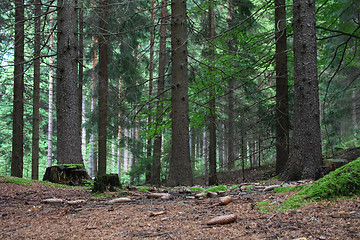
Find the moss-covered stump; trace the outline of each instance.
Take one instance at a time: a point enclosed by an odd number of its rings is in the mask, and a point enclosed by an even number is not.
[[[65,164],[61,165],[55,165],[47,168],[43,178],[43,181],[50,181],[50,182],[62,184],[76,186],[82,185],[83,180],[89,180],[91,179],[82,164]]]
[[[312,199],[316,201],[341,198],[342,197],[349,197],[357,195],[360,195],[360,158],[357,159],[331,172],[327,175],[312,184],[305,187],[301,190],[294,196],[286,200],[282,205],[282,209],[288,209],[300,206],[304,201],[308,201]]]
[[[121,188],[121,184],[119,178],[117,174],[108,174],[100,176],[99,176],[95,178],[94,183],[94,185],[92,191],[101,193],[107,191],[116,191],[116,187]]]

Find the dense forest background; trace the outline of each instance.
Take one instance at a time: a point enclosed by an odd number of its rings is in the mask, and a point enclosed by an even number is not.
[[[80,101],[74,103],[82,117],[73,116],[81,125],[81,158],[90,176],[95,177],[99,173],[118,173],[122,182],[136,184],[152,183],[157,184],[168,179],[175,147],[182,150],[184,146],[174,146],[173,109],[174,75],[175,69],[172,25],[175,1],[141,0],[79,0],[70,2],[76,3],[76,13],[72,18],[76,31],[78,48],[76,82]],[[285,35],[287,99],[289,123],[294,121],[294,34],[293,1],[286,1],[279,6],[279,1],[239,0],[219,0],[207,1],[191,0],[186,3],[186,29],[187,57],[188,111],[189,116],[188,141],[192,177],[204,176],[212,184],[217,183],[210,175],[216,172],[248,168],[263,165],[279,164],[277,157],[278,108],[276,57],[278,40]],[[68,28],[59,24],[59,10],[65,2],[52,0],[17,0],[13,1],[1,1],[0,6],[0,84],[0,175],[10,175],[13,161],[15,136],[13,130],[14,111],[16,86],[16,26],[23,22],[24,32],[23,86],[23,166],[22,176],[26,178],[42,178],[46,167],[59,163],[58,145],[64,133],[59,134],[56,109],[62,104],[58,78],[61,73],[57,57],[67,50],[59,47],[59,26]],[[358,147],[360,142],[359,124],[360,114],[360,3],[355,0],[318,0],[315,6],[316,26],[317,62],[322,158],[330,157],[340,149]],[[276,21],[275,11],[281,7],[286,10],[284,20]],[[19,19],[15,10],[24,2],[24,17]],[[291,123],[288,130],[290,138],[284,138],[288,149],[290,145],[293,128]]]

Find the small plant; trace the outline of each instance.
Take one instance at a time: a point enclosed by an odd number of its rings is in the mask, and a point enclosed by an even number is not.
[[[240,187],[240,185],[232,185],[234,186],[230,186],[230,190],[232,190]]]
[[[224,185],[220,185],[218,186],[214,186],[209,188],[204,191],[205,192],[217,192],[222,191],[226,191],[229,189]]]

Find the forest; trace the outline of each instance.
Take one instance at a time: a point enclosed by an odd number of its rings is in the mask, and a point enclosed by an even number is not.
[[[245,170],[261,166],[274,167],[274,173],[284,180],[317,179],[322,176],[323,159],[332,159],[340,150],[360,148],[360,89],[360,3],[356,0],[320,0],[316,1],[286,0],[188,0],[15,0],[0,2],[0,130],[0,175],[41,180],[47,167],[60,164],[83,164],[91,178],[111,173],[117,173],[122,183],[137,185],[192,186],[199,177],[207,185],[217,185],[219,174],[232,171],[245,180]]]

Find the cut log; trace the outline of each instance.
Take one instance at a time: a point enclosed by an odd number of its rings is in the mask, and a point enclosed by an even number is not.
[[[76,186],[83,185],[83,180],[91,180],[91,179],[82,164],[65,164],[63,165],[56,165],[47,168],[43,178],[43,181],[49,181],[55,183],[63,184],[67,185]]]

